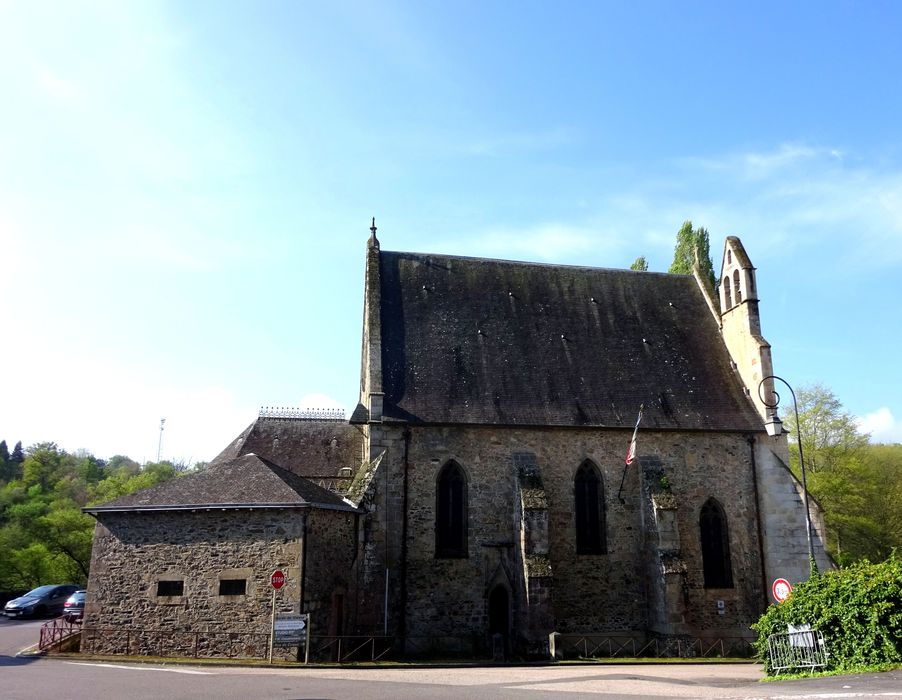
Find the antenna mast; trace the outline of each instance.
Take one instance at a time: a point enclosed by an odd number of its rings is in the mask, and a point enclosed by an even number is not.
[[[164,426],[166,419],[162,417],[160,421],[158,450],[157,459],[157,463],[159,463],[161,459],[161,454]]]

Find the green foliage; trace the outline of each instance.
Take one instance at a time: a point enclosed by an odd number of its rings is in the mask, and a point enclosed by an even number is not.
[[[800,430],[809,490],[825,512],[828,551],[841,566],[862,559],[881,561],[895,548],[902,550],[902,445],[869,445],[867,436],[859,431],[853,416],[847,412],[833,392],[820,384],[801,388],[797,393]],[[785,417],[785,425],[790,437],[790,460],[793,471],[800,476],[799,449],[796,438],[796,419],[790,410]]]
[[[636,271],[648,271],[648,264],[646,259],[644,256],[640,256],[631,264],[629,269]]]
[[[832,391],[820,384],[802,387],[796,395],[798,407],[802,442],[807,471],[814,472],[824,470],[829,471],[855,457],[859,451],[868,444],[868,436],[859,432],[854,417],[843,408],[842,404]],[[785,418],[786,428],[793,437],[796,433],[795,416],[789,412]],[[794,445],[793,457],[796,463],[798,459],[798,445]]]
[[[142,466],[127,457],[117,455],[107,463],[84,451],[69,454],[53,443],[39,443],[23,451],[19,442],[12,454],[3,461],[5,441],[0,444],[0,591],[26,589],[48,583],[86,583],[89,571],[94,520],[81,511],[82,506],[110,501],[133,492],[176,477],[181,471],[170,462]]]
[[[693,270],[697,262],[700,269],[702,279],[707,283],[711,292],[715,290],[715,276],[710,255],[710,244],[708,231],[701,227],[693,229],[692,222],[687,220],[683,224],[677,234],[677,240],[674,252],[674,259],[669,269],[669,273],[684,274],[693,274]]]
[[[766,653],[768,635],[786,632],[788,624],[797,625],[808,624],[823,634],[829,654],[827,670],[850,671],[858,667],[902,662],[902,559],[892,556],[881,564],[857,563],[848,568],[814,576],[809,581],[798,584],[789,599],[782,604],[772,605],[752,628],[758,632],[756,649],[768,675],[773,673]]]

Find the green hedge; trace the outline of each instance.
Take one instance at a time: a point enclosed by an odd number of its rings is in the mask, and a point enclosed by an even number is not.
[[[881,564],[858,563],[844,569],[813,576],[809,581],[797,585],[789,599],[781,604],[770,606],[753,628],[758,632],[756,650],[768,674],[772,674],[767,655],[767,638],[770,634],[787,632],[787,625],[809,624],[823,634],[829,655],[827,670],[840,671],[889,663],[902,663],[902,561],[895,554]]]

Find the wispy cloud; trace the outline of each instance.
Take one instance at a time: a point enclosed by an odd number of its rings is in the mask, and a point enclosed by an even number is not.
[[[802,144],[784,143],[773,150],[760,152],[752,151],[736,152],[713,157],[691,157],[684,159],[685,163],[692,168],[701,168],[721,173],[727,173],[732,176],[747,180],[760,180],[772,177],[780,173],[825,156],[839,160],[839,151],[835,149],[816,148]]]
[[[729,153],[717,156],[684,158],[674,163],[674,170],[659,177],[667,186],[640,183],[636,188],[639,195],[656,209],[673,208],[721,235],[754,233],[762,250],[780,250],[785,256],[796,249],[819,250],[828,242],[848,268],[859,271],[872,266],[893,266],[902,263],[902,170],[892,168],[837,147],[785,144],[769,150]]]

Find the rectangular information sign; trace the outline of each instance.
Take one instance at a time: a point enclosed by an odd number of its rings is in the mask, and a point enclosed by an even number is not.
[[[274,635],[273,642],[274,646],[298,646],[305,643],[307,632],[307,626],[309,622],[309,613],[303,614],[278,614],[275,619],[274,626]]]

